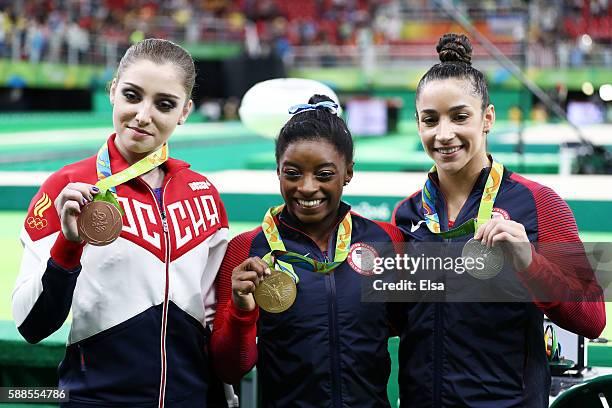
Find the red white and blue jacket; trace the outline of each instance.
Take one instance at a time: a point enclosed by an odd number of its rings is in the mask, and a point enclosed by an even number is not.
[[[121,236],[111,245],[100,247],[69,242],[63,237],[58,216],[53,202],[68,182],[97,183],[95,156],[60,169],[46,180],[31,202],[21,235],[24,251],[20,271],[13,294],[13,316],[20,332],[28,342],[36,343],[50,335],[62,325],[71,311],[72,319],[66,354],[59,367],[59,385],[69,391],[69,407],[114,406],[137,407],[189,407],[218,406],[206,401],[213,387],[217,391],[220,384],[212,372],[207,347],[209,336],[208,326],[213,320],[216,302],[214,282],[228,243],[228,226],[226,213],[216,188],[203,176],[189,169],[189,164],[171,158],[164,164],[165,176],[162,189],[163,205],[159,205],[151,188],[139,177],[117,187],[117,197],[125,212]],[[117,173],[128,166],[114,145],[114,134],[108,142],[112,171]]]
[[[543,341],[543,313],[564,328],[590,338],[598,337],[605,325],[605,311],[601,289],[592,274],[590,278],[590,302],[577,302],[449,303],[406,303],[402,310],[403,328],[401,334],[399,357],[400,372],[399,379],[401,405],[416,408],[424,407],[520,408],[547,408],[550,387],[550,374]],[[567,204],[551,189],[505,170],[499,192],[494,204],[494,214],[523,224],[531,243],[580,243],[575,220]],[[551,289],[551,298],[563,299],[562,293],[572,285],[568,262],[552,253],[537,252],[532,245],[533,260],[528,268],[517,273],[518,282],[528,289],[537,286]],[[440,242],[444,240],[430,232],[425,223],[421,201],[421,190],[399,203],[394,212],[393,223],[401,229],[407,240],[422,242]],[[482,194],[490,169],[483,169],[454,224],[459,225],[476,216]],[[444,231],[449,223],[444,195],[438,188],[437,212]],[[449,240],[455,242],[466,241],[471,237],[466,236]],[[430,176],[437,187],[437,177]],[[585,259],[583,252],[576,257]]]
[[[299,279],[296,302],[286,311],[278,314],[269,313],[258,308],[251,312],[240,311],[231,300],[231,271],[246,259],[253,256],[262,257],[271,250],[262,229],[258,228],[232,239],[219,273],[218,294],[218,312],[215,318],[212,342],[213,358],[224,382],[235,382],[257,362],[258,379],[260,386],[262,407],[352,407],[388,407],[387,388],[390,366],[387,341],[390,334],[389,314],[385,303],[362,302],[362,275],[352,268],[348,259],[330,273],[321,274],[294,267]],[[323,253],[311,239],[298,229],[296,219],[285,209],[274,219],[287,250],[303,254],[320,261],[334,259],[336,233],[331,234],[327,253]],[[402,240],[401,232],[389,224],[375,222],[352,213],[351,248],[358,243],[374,243],[391,244]],[[340,221],[351,208],[342,202],[338,218]],[[239,339],[231,343],[227,339]]]

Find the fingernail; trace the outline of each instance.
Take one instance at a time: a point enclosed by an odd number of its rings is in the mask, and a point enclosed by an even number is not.
[[[82,204],[85,205],[89,202],[88,201],[85,197],[82,199]]]
[[[99,188],[95,186],[92,186],[91,190],[97,193],[98,191],[99,193]]]

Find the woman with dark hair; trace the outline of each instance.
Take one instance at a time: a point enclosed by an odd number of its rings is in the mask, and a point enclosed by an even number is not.
[[[400,345],[400,396],[402,407],[548,407],[550,376],[543,338],[543,313],[563,328],[590,338],[596,338],[605,326],[605,313],[601,289],[587,265],[574,218],[566,203],[551,189],[513,173],[486,152],[487,137],[495,121],[495,110],[489,99],[484,75],[471,65],[472,46],[465,35],[446,34],[440,40],[437,49],[441,62],[433,66],[420,80],[416,94],[417,126],[425,150],[435,163],[422,190],[398,204],[392,220],[403,232],[407,241],[457,243],[489,257],[483,270],[460,276],[467,291],[474,287],[491,288],[499,281],[505,282],[490,302],[469,302],[471,295],[486,297],[485,293],[467,293],[463,303],[405,303],[402,314],[403,326]],[[508,292],[512,287],[525,289],[528,295],[521,301],[513,301]],[[559,253],[551,243],[569,243]],[[488,286],[478,284],[498,273]],[[506,263],[490,261],[501,256]]]
[[[49,177],[32,200],[21,237],[25,250],[13,295],[13,315],[19,331],[28,342],[37,343],[60,328],[71,310],[72,319],[65,357],[59,367],[59,386],[69,394],[65,407],[197,407],[226,406],[221,384],[210,368],[210,359],[206,350],[215,309],[214,281],[228,242],[227,217],[217,191],[205,177],[189,169],[189,164],[169,157],[167,142],[177,126],[185,122],[192,108],[191,93],[195,79],[194,63],[188,52],[172,42],[159,39],[148,39],[132,45],[123,57],[110,89],[114,133],[103,143],[97,155],[66,166]],[[213,395],[221,398],[212,403]]]
[[[401,232],[389,224],[372,221],[350,211],[350,206],[341,201],[343,187],[351,181],[353,174],[353,142],[345,122],[335,114],[339,106],[326,96],[314,95],[307,104],[294,106],[290,111],[293,115],[282,129],[276,142],[277,172],[284,204],[269,210],[260,227],[235,237],[230,243],[218,277],[218,307],[213,329],[212,348],[215,365],[224,381],[234,383],[256,363],[263,407],[388,407],[387,385],[390,368],[387,341],[390,331],[388,310],[385,303],[364,303],[361,296],[362,282],[372,272],[350,261],[355,248],[369,252],[373,243],[391,244],[401,241]],[[240,339],[229,344],[224,339]]]

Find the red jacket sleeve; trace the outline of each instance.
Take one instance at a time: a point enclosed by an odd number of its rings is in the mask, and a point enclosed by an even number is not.
[[[395,244],[404,243],[404,238],[402,232],[394,225],[386,222],[380,221],[374,221],[377,225],[381,227],[388,235],[393,243]],[[402,252],[397,252],[400,253]]]
[[[214,320],[211,342],[211,352],[214,368],[221,379],[226,383],[232,384],[238,382],[244,374],[251,370],[257,361],[257,349],[256,342],[258,311],[257,307],[253,312],[246,312],[235,307],[232,298],[231,278],[233,269],[249,257],[249,251],[253,237],[258,233],[259,229],[250,232],[244,233],[231,240],[220,268],[216,281],[217,308]]]
[[[404,325],[403,313],[404,307],[402,303],[394,302],[389,302],[387,306],[390,330],[390,337],[399,336],[402,330],[401,329]],[[386,222],[378,221],[373,221],[386,232],[391,240],[395,253],[400,255],[405,253],[406,248],[403,234],[396,226]]]
[[[606,325],[605,305],[603,299],[603,291],[596,279],[578,235],[578,230],[572,212],[566,203],[551,188],[540,186],[536,189],[532,189],[536,205],[538,224],[538,250],[532,244],[532,262],[529,267],[519,272],[519,277],[535,297],[535,303],[550,319],[563,328],[589,338],[595,338],[600,335]],[[538,301],[539,297],[548,301]]]

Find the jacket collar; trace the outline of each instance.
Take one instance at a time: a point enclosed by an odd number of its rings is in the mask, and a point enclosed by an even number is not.
[[[457,218],[454,224],[459,225],[472,216],[472,211],[468,210],[475,207],[477,211],[489,175],[491,171],[492,167],[487,167],[482,169],[473,186],[463,207],[459,213]],[[435,204],[436,210],[438,214],[442,230],[447,231],[448,219],[446,199],[439,189],[439,181],[437,173],[429,173],[428,176],[432,181],[436,189],[441,193],[437,195],[438,198]],[[424,212],[422,205],[422,200],[419,200],[418,207],[421,218]],[[509,175],[508,171],[504,166],[504,173],[502,176],[502,182]],[[492,160],[492,158],[489,154],[489,159]]]
[[[482,169],[476,180],[468,197],[468,199],[477,193],[480,196],[484,190],[488,176],[489,176],[492,167],[489,166]],[[427,174],[429,178],[432,181],[436,189],[440,192],[439,184],[439,180],[437,172]],[[492,160],[491,156],[488,157]]]
[[[129,165],[117,148],[114,142],[116,137],[115,132],[108,138],[107,142],[111,164],[112,173],[115,174],[129,167]],[[162,165],[165,171],[167,177],[172,176],[179,171],[190,167],[190,165],[183,161],[171,158],[167,158],[169,159]]]

